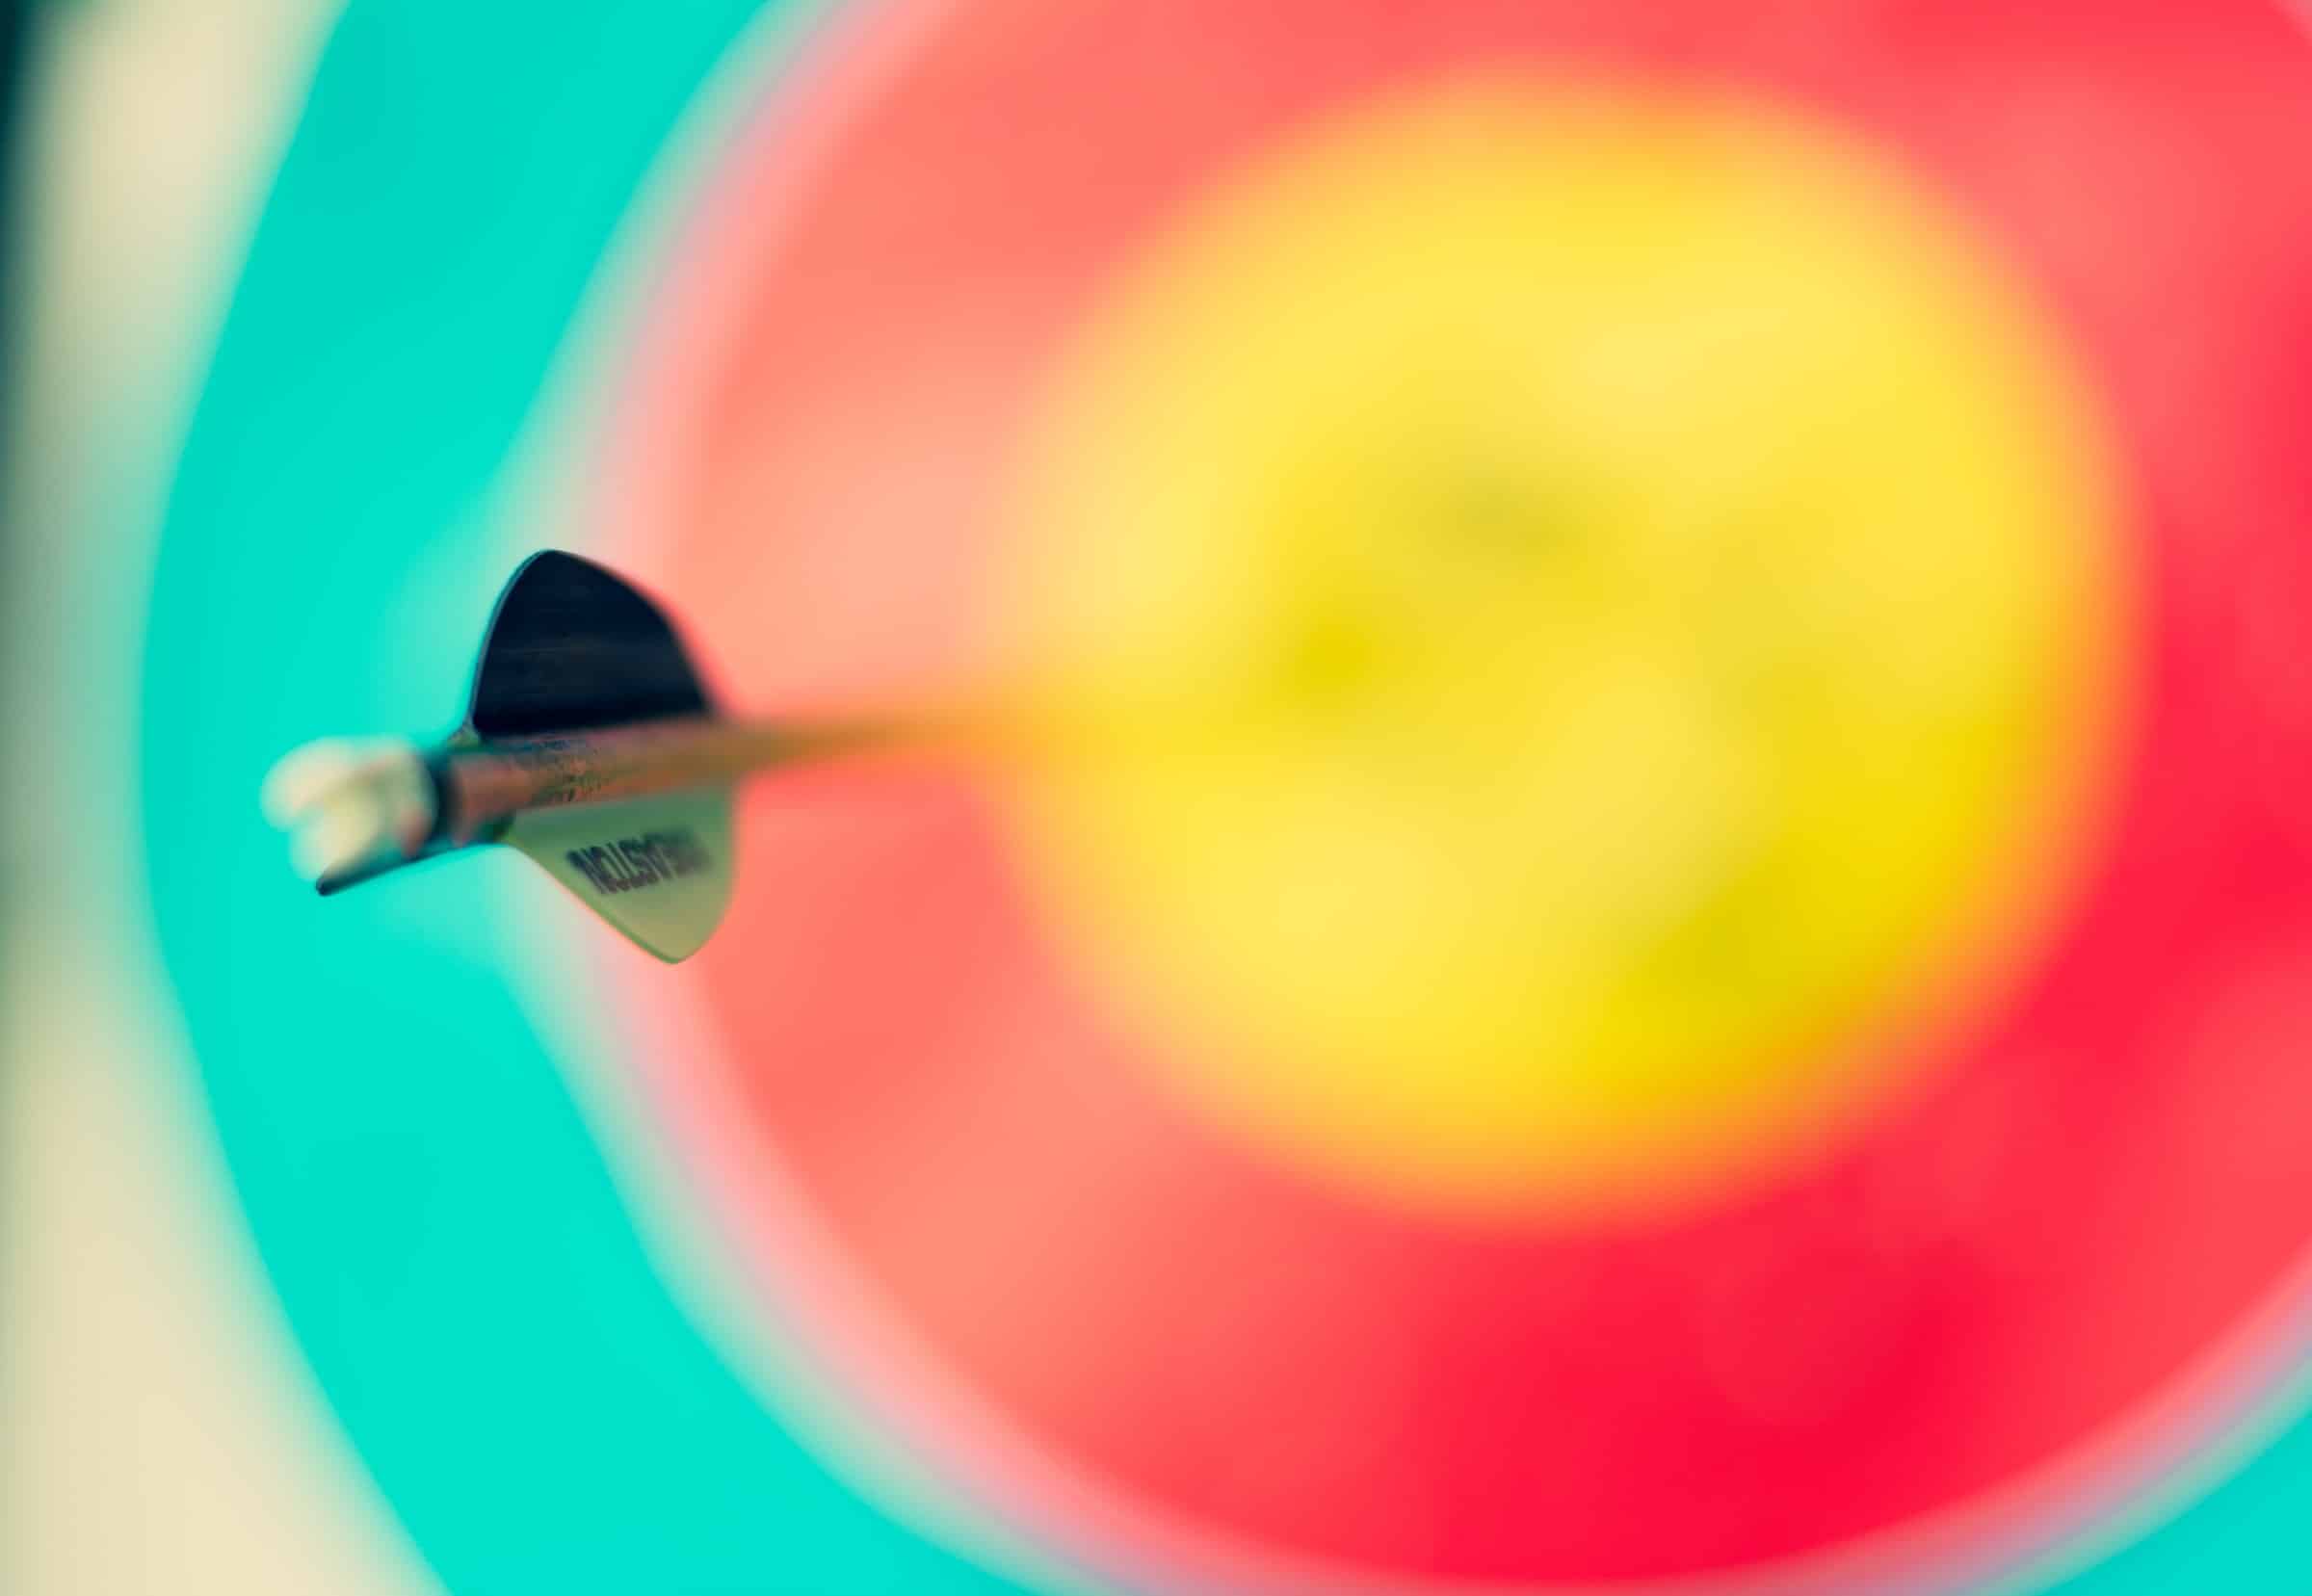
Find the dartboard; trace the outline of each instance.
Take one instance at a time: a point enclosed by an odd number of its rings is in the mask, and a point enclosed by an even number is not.
[[[391,1508],[452,1590],[1885,1591],[2054,1576],[2288,1420],[2312,1229],[2312,680],[2301,663],[2312,558],[2312,40],[2273,0],[2010,6],[1987,0],[1114,0],[479,7],[353,1],[330,40],[267,200],[181,457],[149,594],[143,743],[153,918],[233,1183],[298,1345]],[[447,729],[496,588],[541,546],[598,559],[660,598],[731,709],[770,717],[1006,688],[1021,724],[1069,728],[1056,758],[835,765],[749,786],[728,923],[678,969],[643,958],[509,853],[435,865],[322,903],[292,876],[253,805],[267,765],[312,736]],[[2204,1585],[2303,1489],[2295,1438],[2084,1589]]]

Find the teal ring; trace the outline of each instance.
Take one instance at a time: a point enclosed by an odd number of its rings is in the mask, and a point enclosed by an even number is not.
[[[323,733],[432,730],[453,713],[505,551],[480,512],[636,192],[701,85],[755,18],[757,0],[351,1],[328,43],[252,241],[177,467],[154,572],[142,686],[144,840],[156,927],[236,1193],[298,1345],[354,1447],[430,1566],[455,1592],[883,1591],[962,1596],[1015,1587],[858,1495],[724,1362],[657,1273],[555,1060],[518,1007],[481,899],[504,888],[494,861],[377,885],[363,903],[321,903],[293,877],[253,802],[263,772],[287,747]]]

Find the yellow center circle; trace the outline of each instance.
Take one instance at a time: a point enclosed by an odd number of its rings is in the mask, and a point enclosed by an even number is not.
[[[1024,458],[1008,611],[1034,751],[1008,779],[1009,812],[1062,945],[1112,1006],[1161,1037],[1179,1086],[1244,1133],[1315,1168],[1424,1199],[1524,1203],[1649,1192],[1793,1145],[1898,1079],[1903,1038],[1951,1014],[2044,914],[2108,726],[2118,590],[2100,423],[2028,295],[1944,204],[1859,138],[1753,102],[1494,80],[1443,86],[1326,123],[1220,189],[1115,287],[1068,351]]]

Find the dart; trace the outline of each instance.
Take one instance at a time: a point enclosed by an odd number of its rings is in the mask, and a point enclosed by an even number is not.
[[[797,724],[734,721],[718,717],[673,628],[652,601],[601,565],[554,550],[526,559],[500,595],[477,663],[466,719],[456,733],[434,749],[398,739],[325,739],[282,758],[264,785],[266,813],[292,834],[293,861],[327,896],[413,863],[481,845],[504,844],[530,857],[629,939],[670,963],[695,954],[719,925],[731,894],[731,786],[745,775],[876,742],[890,728],[871,723]]]

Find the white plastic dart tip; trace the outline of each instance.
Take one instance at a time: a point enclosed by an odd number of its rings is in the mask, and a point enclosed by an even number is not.
[[[424,847],[435,821],[434,787],[418,747],[399,739],[329,739],[309,744],[281,758],[267,777],[260,797],[264,812],[273,824],[289,832],[293,866],[307,879],[318,884],[415,857]]]

